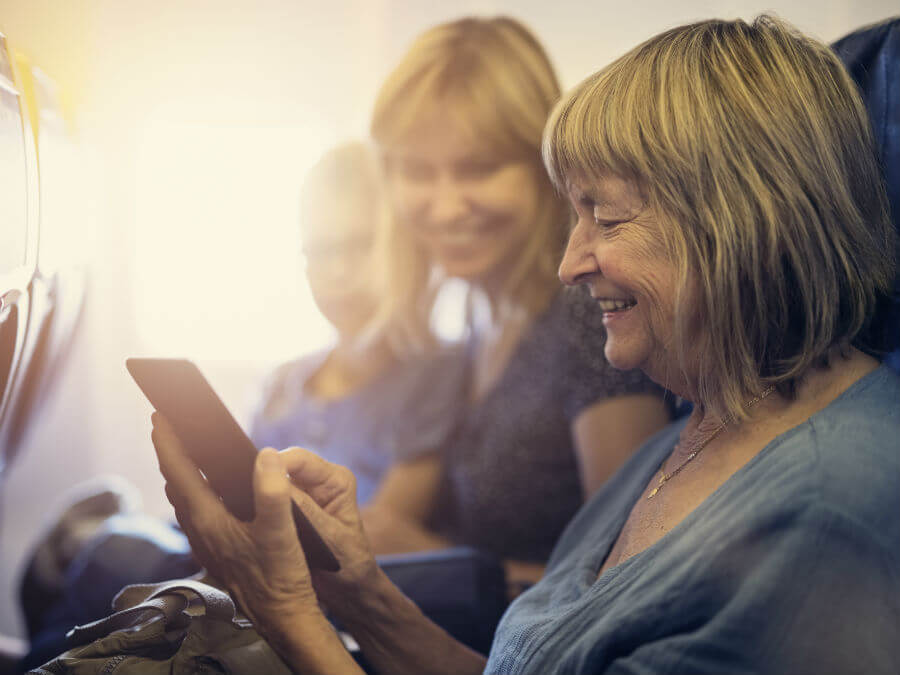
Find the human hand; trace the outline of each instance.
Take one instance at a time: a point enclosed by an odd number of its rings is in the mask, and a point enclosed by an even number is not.
[[[279,454],[270,448],[259,453],[254,469],[253,484],[256,516],[252,522],[242,522],[231,514],[187,455],[172,428],[160,414],[154,412],[152,438],[163,474],[167,481],[166,493],[198,560],[229,589],[241,607],[264,634],[267,626],[277,630],[298,617],[321,616],[304,555],[295,531],[290,502],[292,489]]]
[[[184,451],[174,432],[162,416],[155,412],[153,437],[163,474],[167,480],[167,494],[200,562],[224,583],[255,622],[260,623],[267,613],[288,616],[297,612],[318,611],[318,599],[333,607],[351,605],[355,594],[374,582],[378,569],[363,533],[356,502],[356,485],[354,475],[344,467],[327,462],[314,453],[300,448],[290,448],[280,453],[268,448],[260,451],[254,473],[255,520],[251,523],[242,522],[230,514]],[[338,559],[342,569],[337,573],[315,572],[311,577],[291,516],[290,499],[295,501]]]
[[[319,599],[328,607],[340,614],[340,608],[352,603],[357,594],[375,583],[378,569],[365,534],[356,500],[356,480],[351,471],[345,467],[328,462],[313,452],[301,448],[293,447],[282,451],[279,456],[294,486],[291,494],[340,562],[339,572],[312,570],[312,576]]]

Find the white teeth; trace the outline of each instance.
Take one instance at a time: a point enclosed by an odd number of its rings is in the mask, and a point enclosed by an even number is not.
[[[464,230],[457,230],[446,232],[442,232],[437,235],[437,239],[452,245],[469,244],[479,242],[483,235],[482,230],[476,229],[468,229]]]
[[[597,301],[602,311],[607,312],[619,311],[630,308],[636,304],[636,302],[631,300],[603,299],[598,299]]]

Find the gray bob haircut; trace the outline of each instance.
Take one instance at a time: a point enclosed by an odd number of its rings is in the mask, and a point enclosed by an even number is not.
[[[774,17],[764,15],[751,22],[710,20],[676,28],[653,37],[580,84],[557,105],[545,129],[542,154],[552,181],[561,190],[573,179],[589,181],[610,173],[636,182],[663,225],[665,244],[681,276],[675,309],[674,345],[681,371],[691,358],[699,400],[741,418],[748,398],[773,383],[783,395],[792,396],[802,375],[855,343],[869,322],[876,305],[889,291],[893,276],[895,238],[866,109],[842,64],[829,48]],[[687,308],[687,280],[694,279],[698,292]],[[701,331],[689,333],[689,323],[699,315]]]

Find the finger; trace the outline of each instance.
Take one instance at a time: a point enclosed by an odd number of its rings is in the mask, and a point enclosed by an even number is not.
[[[256,513],[251,530],[255,544],[262,553],[262,565],[274,576],[279,575],[278,563],[285,555],[294,556],[301,561],[305,560],[301,545],[298,539],[292,514],[291,496],[292,486],[277,452],[272,449],[264,449],[259,454],[255,463],[253,480],[255,507]]]
[[[177,510],[179,507],[179,505],[183,503],[183,499],[172,486],[171,484],[167,482],[164,488],[167,499],[172,507]]]
[[[166,483],[165,490],[168,498],[174,509],[175,517],[181,530],[190,543],[192,556],[201,565],[220,578],[224,579],[215,556],[211,554],[207,546],[205,537],[198,532],[187,510],[183,507],[183,500],[175,493],[170,485]]]
[[[320,505],[326,504],[338,496],[348,493],[355,500],[355,485],[351,474],[345,467],[326,461],[315,453],[298,447],[292,447],[278,453],[293,482],[315,500]]]
[[[316,500],[301,490],[294,488],[291,494],[293,500],[310,522],[314,529],[324,536],[334,527],[334,518],[323,510]]]
[[[192,512],[200,512],[204,509],[216,510],[225,508],[213,492],[195,464],[186,454],[182,445],[168,421],[160,413],[154,413],[151,418],[153,425],[151,439],[156,450],[161,471],[169,486],[169,494],[177,499],[179,505]]]
[[[258,454],[255,465],[253,478],[255,507],[256,514],[254,522],[263,530],[278,532],[293,525],[291,513],[290,498],[290,484],[284,467],[279,458],[277,452],[271,449],[264,449]]]
[[[175,517],[181,530],[189,540],[197,538],[196,530],[191,519],[189,510],[185,507],[183,498],[174,491],[171,485],[167,483],[165,486],[165,491],[168,501],[172,505]]]
[[[313,486],[327,481],[337,465],[330,463],[314,452],[300,447],[291,447],[280,451],[279,456],[287,471],[292,476],[302,480],[304,485]]]

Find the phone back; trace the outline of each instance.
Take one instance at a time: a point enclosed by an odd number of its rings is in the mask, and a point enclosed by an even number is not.
[[[254,518],[252,478],[257,449],[232,416],[199,370],[192,362],[182,359],[132,358],[126,360],[126,367],[150,402],[171,424],[187,453],[202,471],[233,514],[243,520],[248,521]]]

